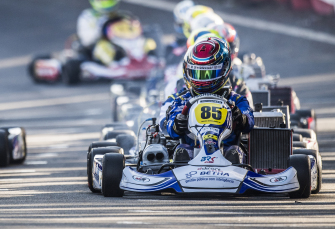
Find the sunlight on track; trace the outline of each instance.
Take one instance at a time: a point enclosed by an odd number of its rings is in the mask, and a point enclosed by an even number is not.
[[[59,105],[68,104],[79,103],[97,101],[105,100],[109,100],[109,94],[107,93],[99,93],[97,94],[81,95],[73,96],[58,98],[47,99],[35,100],[31,100],[15,102],[4,103],[0,103],[0,111],[7,110],[19,109],[30,108],[41,107]]]

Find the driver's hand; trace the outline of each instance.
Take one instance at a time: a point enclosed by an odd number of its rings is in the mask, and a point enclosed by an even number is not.
[[[234,122],[236,122],[236,125],[235,129],[240,131],[244,130],[247,126],[248,125],[247,118],[244,114],[242,114],[241,110],[236,106],[235,105],[232,109],[232,117]]]
[[[175,132],[179,135],[181,135],[185,134],[185,133],[188,129],[188,120],[187,116],[181,115],[183,114],[178,114],[175,119],[174,121],[174,125],[173,128]]]

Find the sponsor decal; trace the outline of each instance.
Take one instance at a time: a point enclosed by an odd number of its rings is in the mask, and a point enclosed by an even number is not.
[[[131,177],[136,181],[143,182],[145,183],[150,181],[150,179],[146,177],[138,176],[135,175]]]
[[[218,158],[216,157],[206,156],[201,158],[201,162],[208,163],[214,163],[215,158]]]
[[[217,128],[209,127],[205,127],[201,129],[200,134],[202,134],[208,132],[212,132],[216,134],[219,134],[219,129]]]
[[[186,178],[190,178],[194,175],[197,174],[197,171],[191,171],[187,174],[185,174],[186,176]]]
[[[200,175],[204,175],[217,176],[229,176],[229,173],[225,173],[221,171],[202,171],[201,170]]]
[[[216,178],[216,182],[217,181],[223,182],[234,183],[234,181],[226,178],[217,177],[219,178]]]
[[[198,181],[194,178],[186,180],[185,179],[185,183],[193,182]]]
[[[273,183],[285,181],[287,178],[286,176],[282,176],[280,177],[271,178],[270,181],[271,182]]]
[[[221,171],[221,168],[209,167],[200,167],[196,170],[204,170],[217,171]]]
[[[218,138],[218,137],[212,134],[206,134],[203,138],[203,140],[208,140],[206,139],[214,140],[212,139],[217,140]]]
[[[215,103],[222,104],[222,101],[216,100],[200,100],[199,104],[200,103]]]
[[[197,65],[187,64],[187,68],[193,70],[218,70],[222,69],[223,64],[215,65]]]

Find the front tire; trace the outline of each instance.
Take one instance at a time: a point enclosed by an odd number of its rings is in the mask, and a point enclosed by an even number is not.
[[[0,166],[3,167],[8,166],[10,162],[10,155],[8,147],[8,141],[7,132],[3,130],[0,130]]]
[[[311,164],[309,156],[300,154],[297,155],[291,155],[289,159],[289,166],[291,166],[295,168],[297,172],[297,176],[300,187],[299,190],[292,192],[289,193],[289,197],[292,198],[307,198],[310,196],[311,192],[311,170],[310,168]]]
[[[124,190],[120,189],[120,187],[119,187],[122,177],[123,170],[125,167],[125,160],[124,155],[120,154],[114,154],[108,153],[104,155],[102,162],[103,166],[102,177],[102,192],[105,197],[122,197],[124,193]]]
[[[99,189],[95,189],[93,186],[93,170],[92,172],[93,167],[94,157],[97,155],[104,155],[107,153],[122,153],[124,152],[120,150],[120,147],[117,147],[113,146],[111,147],[93,148],[89,153],[88,151],[87,160],[87,169],[88,185],[89,189],[94,193],[99,193],[100,191]]]
[[[309,155],[313,156],[316,160],[317,172],[317,187],[315,190],[311,191],[312,194],[316,194],[319,193],[322,187],[322,159],[320,153],[316,150],[310,149],[306,149],[302,148],[300,149],[294,149],[293,152],[294,155],[300,154]]]

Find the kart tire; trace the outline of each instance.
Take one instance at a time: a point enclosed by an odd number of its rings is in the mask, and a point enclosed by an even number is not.
[[[317,188],[311,192],[313,193],[311,194],[316,194],[321,190],[322,184],[322,159],[320,154],[317,150],[309,149],[293,149],[293,155],[302,154],[306,155],[310,155],[314,157],[316,159],[317,169]]]
[[[63,72],[62,76],[63,82],[67,85],[74,85],[79,83],[80,81],[80,70],[81,61],[76,59],[70,59],[64,64],[63,68]]]
[[[293,141],[300,142],[304,141],[303,140],[303,138],[301,134],[293,133]]]
[[[10,155],[8,147],[8,136],[6,131],[4,130],[0,130],[0,167],[4,167],[9,165],[10,161]]]
[[[26,134],[24,129],[22,128],[21,127],[23,141],[24,149],[24,155],[21,159],[13,160],[11,159],[13,163],[17,164],[21,164],[26,160],[27,154],[27,149],[26,138]]]
[[[35,65],[37,60],[50,59],[51,59],[51,55],[47,54],[43,55],[39,55],[33,58],[33,59],[28,65],[27,72],[28,70],[28,75],[32,78],[35,83],[40,83],[44,82],[44,81],[38,78],[35,73]]]
[[[124,151],[124,154],[127,155],[129,155],[129,151],[134,145],[135,147],[135,137],[133,135],[125,134],[121,134],[116,137],[116,142],[120,148],[121,147]]]
[[[317,179],[318,184],[316,189],[312,191],[312,194],[316,194],[319,193],[322,187],[322,159],[320,154],[318,155],[317,164],[317,170],[318,174]]]
[[[115,101],[112,102],[112,109],[111,107],[112,111],[112,121],[117,122],[118,120],[117,104],[117,100],[118,96],[113,97],[115,98],[111,98]]]
[[[107,153],[119,153],[123,154],[123,150],[119,150],[122,148],[116,146],[112,146],[110,147],[94,148],[89,151],[87,157],[87,167],[88,185],[89,189],[94,193],[98,193],[101,191],[96,189],[93,186],[93,178],[92,173],[94,157],[97,155],[103,155]]]
[[[311,139],[316,140],[316,134],[315,134],[314,130],[309,129],[305,129],[297,128],[299,129],[294,129],[294,133],[302,135],[302,137],[306,138],[310,138]]]
[[[294,141],[293,142],[293,147],[306,148],[307,148],[307,143],[306,142]]]
[[[1,127],[1,129],[5,131],[7,135],[7,140],[8,144],[7,146],[9,153],[10,159],[10,163],[20,164],[24,162],[26,158],[27,154],[26,137],[25,129],[21,127],[15,126],[7,126],[5,127]],[[24,150],[23,148],[24,153],[23,157],[19,159],[13,159],[13,155],[12,154],[13,150],[13,146],[11,144],[10,140],[8,138],[9,133],[9,129],[11,129],[12,128],[19,128],[21,129],[23,144]]]
[[[289,158],[289,166],[291,166],[295,168],[297,172],[297,176],[300,187],[299,190],[292,192],[289,193],[289,197],[292,198],[307,198],[310,196],[311,192],[311,175],[310,162],[310,158],[306,155],[301,155],[297,154],[299,155],[291,155]]]
[[[300,110],[296,110],[295,113],[297,115],[300,117],[305,118],[311,117],[313,118],[315,117],[315,113],[314,109],[298,109]]]
[[[108,153],[106,154],[105,154],[102,160],[103,169],[102,174],[102,188],[101,190],[105,198],[106,197],[122,197],[124,193],[124,190],[120,189],[119,185],[122,178],[123,169],[125,168],[125,160],[124,155],[120,154],[116,154]]]
[[[100,142],[95,142],[91,143],[88,149],[87,155],[87,159],[88,159],[89,151],[90,153],[91,149],[95,148],[108,147],[114,146],[118,146],[116,142],[104,141],[98,141]]]
[[[115,130],[111,131],[108,131],[104,137],[103,135],[103,140],[116,139],[117,136],[121,134],[126,134],[135,136],[134,132],[131,130]]]

